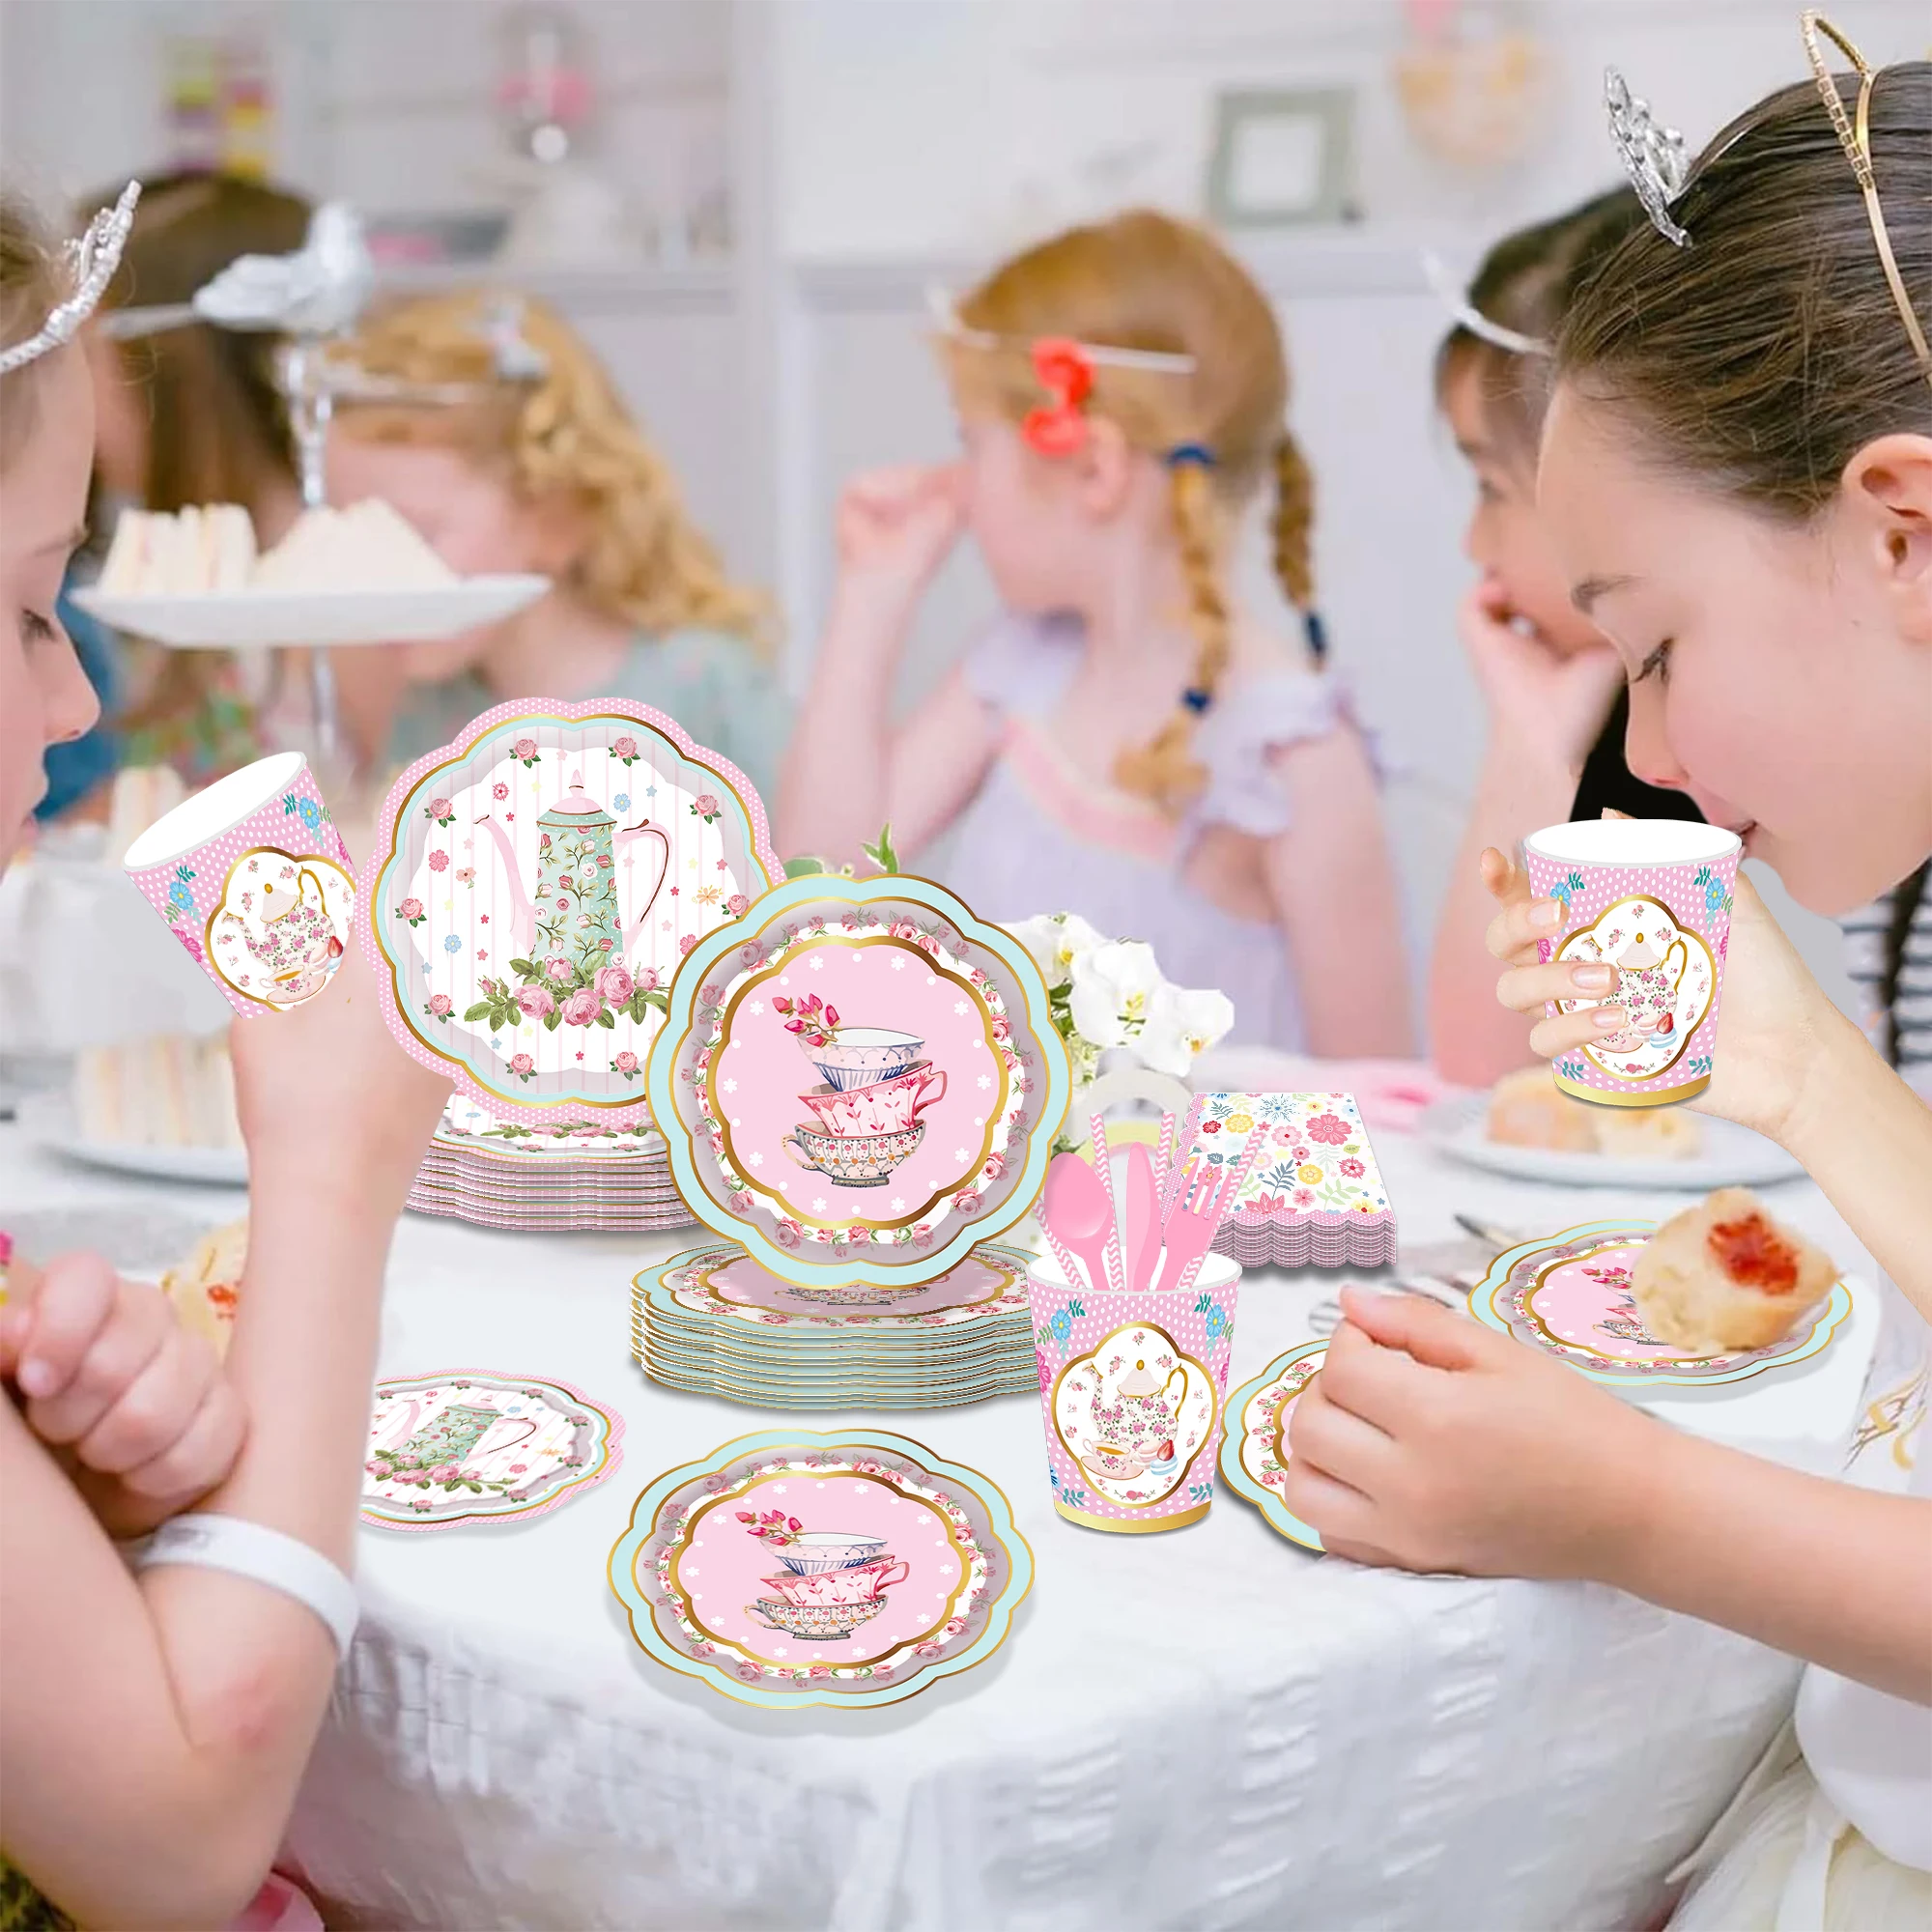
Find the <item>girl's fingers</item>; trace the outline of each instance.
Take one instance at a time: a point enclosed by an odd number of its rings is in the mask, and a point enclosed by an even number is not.
[[[1291,1421],[1290,1446],[1293,1458],[1306,1460],[1313,1467],[1367,1496],[1375,1494],[1399,1452],[1391,1438],[1380,1429],[1321,1396],[1320,1376],[1296,1404]]]
[[[1530,1050],[1543,1059],[1552,1059],[1594,1041],[1600,1042],[1621,1025],[1627,1024],[1627,1018],[1620,1008],[1596,1008],[1588,1010],[1543,1020],[1533,1028],[1528,1039]]]
[[[1617,975],[1612,968],[1600,964],[1568,962],[1518,966],[1498,976],[1496,994],[1499,1003],[1511,1010],[1527,1013],[1540,1011],[1548,1001],[1584,999],[1602,1000],[1615,988]]]
[[[1562,922],[1562,905],[1555,899],[1531,899],[1525,872],[1512,865],[1511,877],[1503,882],[1508,895],[1496,895],[1504,900],[1486,932],[1486,946],[1492,957],[1511,963],[1536,959],[1539,943],[1556,938]],[[1489,862],[1492,856],[1500,864],[1509,864],[1492,850],[1484,855],[1483,868],[1486,885],[1495,876]]]
[[[1292,1456],[1283,1474],[1282,1494],[1289,1511],[1318,1531],[1326,1547],[1337,1553],[1374,1547],[1375,1505],[1369,1498],[1297,1456]],[[1357,1561],[1387,1562],[1385,1555],[1355,1555]]]
[[[191,1501],[218,1484],[233,1467],[245,1433],[245,1411],[240,1398],[224,1378],[217,1377],[185,1431],[157,1455],[127,1471],[122,1480],[129,1492],[158,1501]]]
[[[43,1441],[58,1444],[73,1443],[89,1433],[154,1360],[176,1324],[171,1308],[159,1289],[140,1284],[119,1284],[112,1314],[59,1394],[45,1399],[30,1398],[25,1414],[29,1425]],[[31,1359],[21,1367],[21,1386],[33,1364]]]
[[[19,1347],[19,1359],[14,1380],[30,1402],[56,1397],[71,1383],[99,1334],[114,1315],[120,1284],[112,1268],[98,1255],[82,1253],[60,1257],[48,1264],[31,1311],[31,1324]]]
[[[162,1455],[187,1432],[219,1372],[214,1352],[209,1343],[175,1326],[144,1369],[76,1442],[76,1452],[83,1464],[106,1474],[121,1475]]]

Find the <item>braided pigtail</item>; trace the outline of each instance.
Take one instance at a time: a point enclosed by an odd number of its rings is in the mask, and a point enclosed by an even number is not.
[[[1303,615],[1312,656],[1319,662],[1326,652],[1319,617],[1315,614],[1312,542],[1314,481],[1312,471],[1293,438],[1285,430],[1274,447],[1276,501],[1271,526],[1273,567],[1287,600]]]
[[[1179,710],[1146,749],[1122,754],[1114,776],[1125,790],[1150,799],[1175,817],[1199,794],[1208,775],[1190,754],[1195,720],[1210,706],[1231,656],[1231,618],[1221,582],[1217,516],[1209,471],[1199,462],[1183,462],[1171,468],[1171,499],[1180,560],[1187,588],[1189,620],[1199,642],[1194,676]]]

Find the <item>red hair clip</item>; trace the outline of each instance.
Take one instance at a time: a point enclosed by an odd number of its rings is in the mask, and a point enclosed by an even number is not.
[[[1082,408],[1094,388],[1094,365],[1084,346],[1070,338],[1041,337],[1032,345],[1032,358],[1036,377],[1052,400],[1050,406],[1033,409],[1022,421],[1022,435],[1029,445],[1043,456],[1062,457],[1077,453],[1085,443],[1088,426]]]

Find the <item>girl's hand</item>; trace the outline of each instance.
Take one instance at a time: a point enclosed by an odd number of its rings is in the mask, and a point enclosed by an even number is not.
[[[1289,1508],[1320,1531],[1328,1549],[1356,1561],[1417,1571],[1550,1577],[1602,1577],[1614,1561],[1619,1539],[1637,1530],[1647,1463],[1661,1425],[1528,1348],[1418,1297],[1373,1294],[1351,1286],[1342,1293],[1347,1320],[1336,1329],[1322,1370],[1294,1406],[1283,1494]]]
[[[848,584],[862,583],[905,598],[915,598],[931,580],[958,538],[964,523],[963,469],[957,463],[940,466],[908,466],[866,471],[850,480],[839,495],[835,526],[841,579]]]
[[[1735,1121],[1782,1144],[1820,1059],[1827,1029],[1838,1015],[1741,870],[1735,886],[1710,1085],[1689,1104],[1696,1110]],[[1609,967],[1538,962],[1538,942],[1555,936],[1563,914],[1556,899],[1532,900],[1525,871],[1490,847],[1481,857],[1483,881],[1501,905],[1486,935],[1490,953],[1510,965],[1497,981],[1497,998],[1504,1007],[1522,1013],[1542,1013],[1547,1001],[1602,996],[1614,978]],[[1625,1023],[1622,1007],[1601,1006],[1587,1010],[1538,1019],[1528,1037],[1535,1053],[1552,1059]]]
[[[21,1295],[0,1317],[0,1370],[24,1397],[23,1417],[38,1437],[64,1455],[95,1512],[113,1534],[130,1534],[153,1526],[213,1488],[233,1467],[244,1435],[245,1414],[209,1342],[184,1328],[166,1296],[152,1285],[123,1281],[101,1258],[84,1252],[56,1259],[42,1273],[16,1264],[9,1288]]]
[[[1459,631],[1488,705],[1492,737],[1514,747],[1531,748],[1541,760],[1558,763],[1572,773],[1581,767],[1603,727],[1623,674],[1614,647],[1605,640],[1567,657],[1552,649],[1539,635],[1518,631],[1504,589],[1493,578],[1485,577],[1466,594],[1459,610]]]

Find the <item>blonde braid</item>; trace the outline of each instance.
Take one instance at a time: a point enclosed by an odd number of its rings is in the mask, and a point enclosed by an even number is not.
[[[1179,554],[1189,598],[1189,617],[1199,642],[1190,691],[1212,700],[1231,656],[1231,618],[1220,581],[1217,509],[1208,469],[1191,461],[1171,469],[1171,499]],[[1201,792],[1208,774],[1191,755],[1195,711],[1184,705],[1146,749],[1122,753],[1116,764],[1115,779],[1126,790],[1150,799],[1175,817]]]
[[[1271,528],[1273,567],[1289,602],[1305,613],[1314,608],[1314,587],[1311,539],[1314,503],[1314,481],[1310,468],[1291,434],[1284,431],[1274,449],[1277,497]]]

